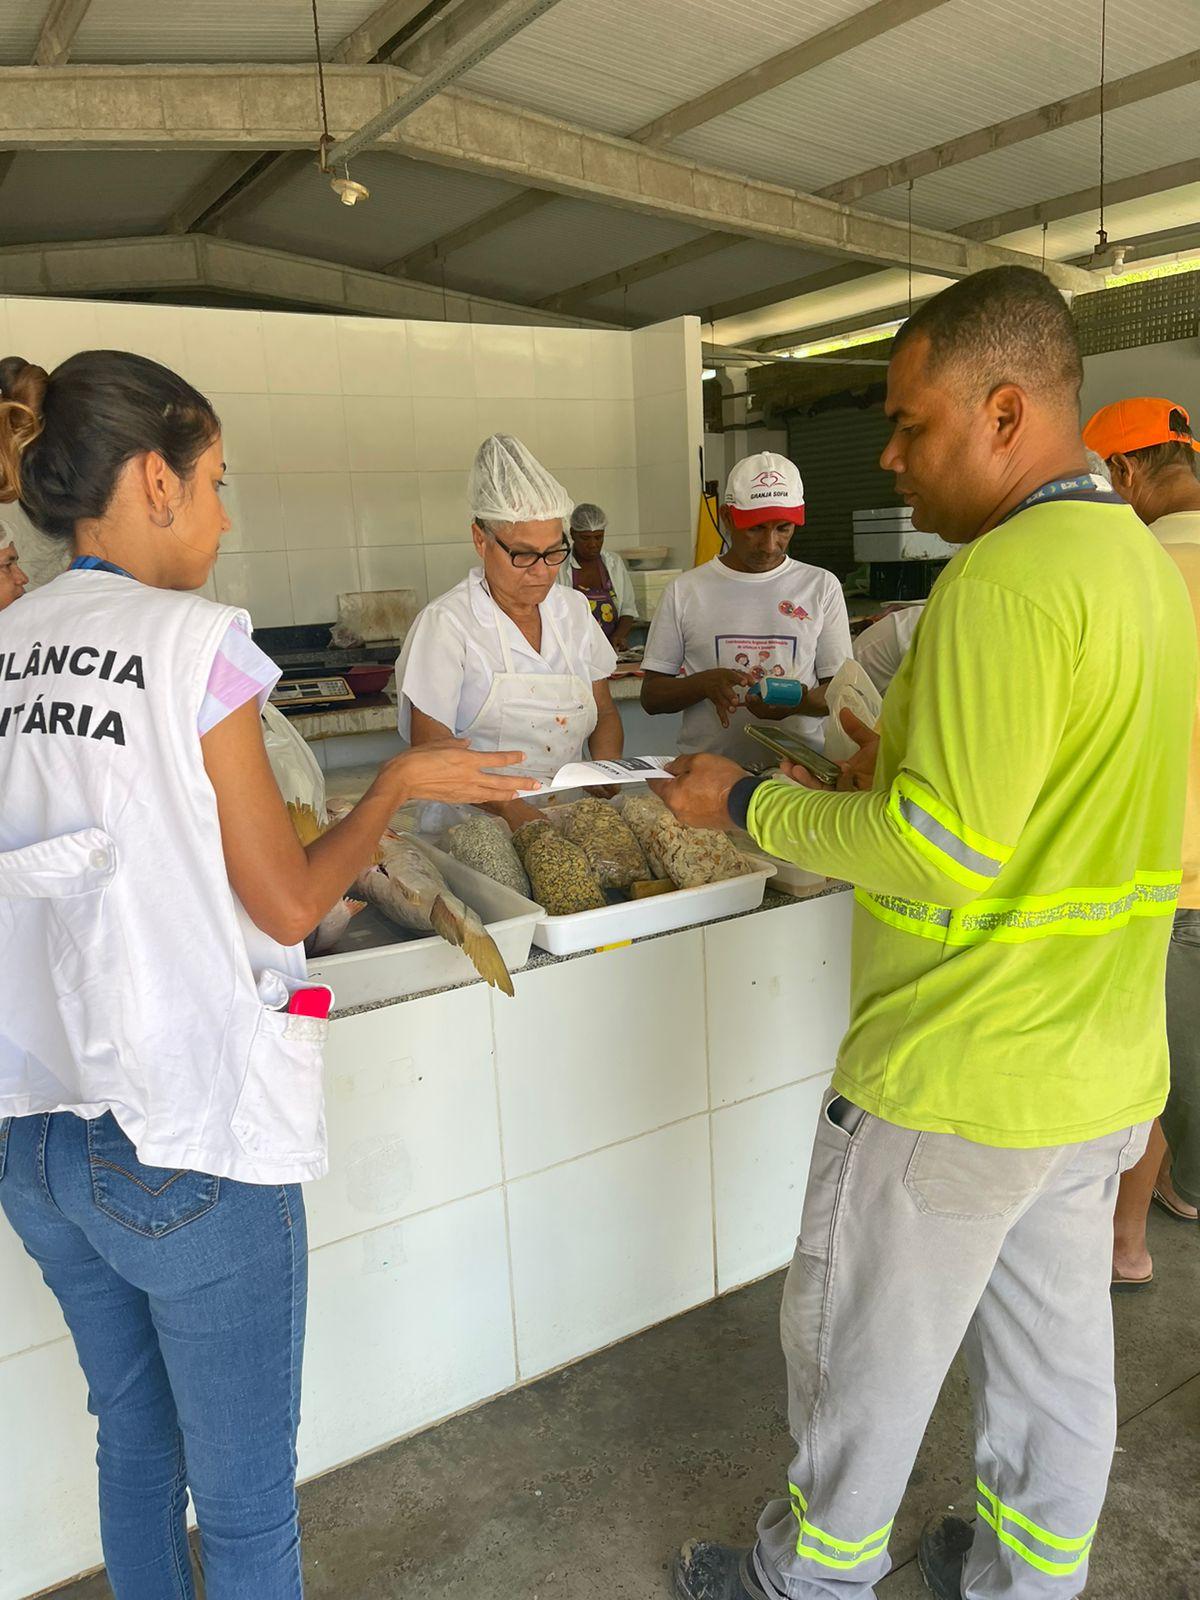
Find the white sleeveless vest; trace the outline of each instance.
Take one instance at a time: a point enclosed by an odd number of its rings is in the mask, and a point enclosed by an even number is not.
[[[0,1117],[69,1110],[86,1119],[111,1111],[145,1163],[272,1185],[320,1177],[327,1167],[321,1074],[326,1022],[287,1014],[289,994],[304,981],[303,948],[280,946],[252,925],[230,887],[224,863],[215,797],[204,768],[196,721],[216,651],[238,612],[193,595],[157,590],[100,570],[71,570],[0,615]]]

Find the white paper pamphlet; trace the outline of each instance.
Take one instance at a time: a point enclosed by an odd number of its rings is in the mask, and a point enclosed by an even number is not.
[[[552,778],[543,782],[538,790],[524,791],[529,794],[545,793],[567,789],[627,784],[653,779],[671,777],[666,767],[677,757],[671,756],[657,757],[646,756],[609,760],[593,760],[568,763],[559,769]]]

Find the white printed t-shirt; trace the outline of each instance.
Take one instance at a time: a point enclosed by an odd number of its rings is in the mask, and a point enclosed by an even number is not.
[[[688,676],[718,667],[746,671],[759,680],[768,676],[799,679],[808,686],[831,677],[852,652],[847,611],[840,584],[832,573],[788,558],[767,574],[736,573],[717,558],[677,578],[665,591],[650,628],[643,661],[644,670],[674,676],[682,670]],[[771,760],[767,751],[744,731],[759,720],[743,709],[735,709],[729,729],[723,729],[712,702],[705,700],[684,710],[679,753],[715,752],[759,769]],[[785,727],[819,750],[823,744],[823,719],[800,716],[762,724],[768,728]]]

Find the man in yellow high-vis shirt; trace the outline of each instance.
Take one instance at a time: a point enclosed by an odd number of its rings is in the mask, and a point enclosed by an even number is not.
[[[1025,268],[999,268],[956,283],[917,312],[896,337],[886,403],[895,428],[882,460],[922,527],[964,546],[936,584],[912,647],[886,695],[872,787],[825,793],[755,778],[713,754],[682,758],[663,796],[692,825],[744,825],[768,851],[857,884],[850,1025],[818,1128],[799,1241],[781,1313],[796,1452],[786,1498],[765,1509],[752,1552],[699,1542],[681,1552],[674,1575],[681,1600],[866,1600],[887,1570],[891,1524],[945,1372],[962,1344],[976,1394],[976,1521],[940,1521],[921,1540],[921,1569],[938,1600],[1072,1600],[1081,1593],[1114,1450],[1115,1408],[1109,1278],[1112,1211],[1120,1173],[1139,1157],[1168,1085],[1162,984],[1175,902],[1195,691],[1196,628],[1176,567],[1128,507],[1087,470],[1077,414],[1082,365],[1070,313],[1047,279]]]

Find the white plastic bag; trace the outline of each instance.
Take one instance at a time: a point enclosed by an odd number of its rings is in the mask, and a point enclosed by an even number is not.
[[[326,813],[326,794],[324,773],[308,744],[276,707],[267,702],[262,711],[263,734],[269,760],[284,800],[310,807],[318,820],[324,820]]]
[[[871,729],[877,729],[882,707],[882,698],[865,669],[854,658],[847,658],[827,687],[827,704],[830,712],[825,725],[824,753],[830,760],[839,761],[848,759],[856,753],[859,747],[843,727],[840,716],[842,709],[848,710]]]

